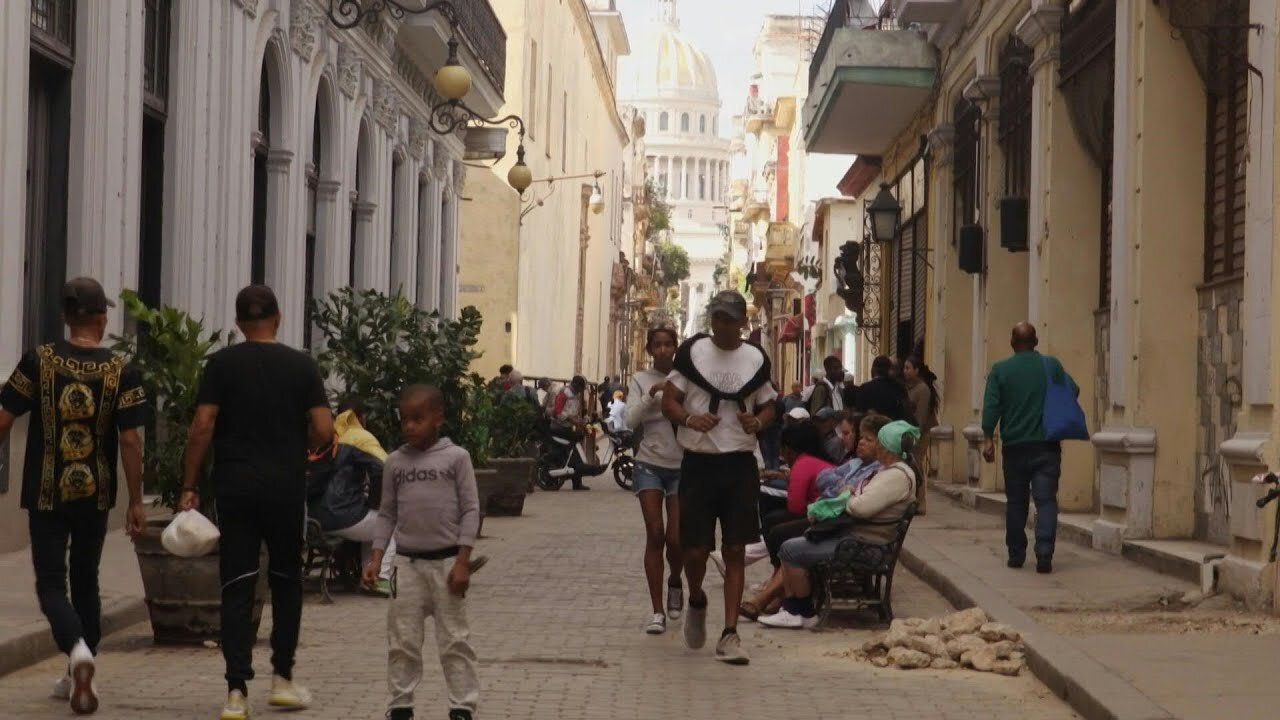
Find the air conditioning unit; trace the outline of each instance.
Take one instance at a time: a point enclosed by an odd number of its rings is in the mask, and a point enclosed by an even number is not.
[[[981,274],[984,270],[984,231],[980,225],[968,224],[960,227],[957,250],[959,267],[963,272],[973,274]]]
[[[1006,197],[1000,200],[1000,243],[1002,247],[1011,252],[1025,252],[1029,250],[1029,203],[1026,197]]]
[[[913,23],[928,24],[940,24],[949,21],[960,9],[960,0],[898,0],[896,7],[896,15],[901,26],[906,26]]]

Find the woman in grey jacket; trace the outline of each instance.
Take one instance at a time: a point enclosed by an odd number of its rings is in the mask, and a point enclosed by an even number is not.
[[[675,331],[667,326],[649,329],[646,348],[653,359],[653,367],[636,374],[629,383],[629,397],[624,416],[626,425],[641,434],[633,476],[635,493],[640,503],[646,530],[644,566],[652,603],[652,615],[644,630],[651,635],[665,632],[667,618],[678,619],[682,613],[684,603],[681,576],[683,564],[679,535],[679,508],[678,491],[683,450],[677,442],[672,424],[662,415],[662,392],[672,368],[678,341]],[[661,594],[664,548],[669,568],[667,601],[664,614]],[[665,504],[666,520],[664,528],[663,508]]]

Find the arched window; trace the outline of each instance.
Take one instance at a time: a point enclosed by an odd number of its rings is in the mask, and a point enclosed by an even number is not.
[[[659,129],[662,131],[667,131],[669,128],[669,114],[665,111],[660,114],[659,119]]]
[[[707,130],[707,119],[705,115],[700,115],[699,126],[699,130],[700,134],[706,134]]]
[[[686,132],[686,133],[690,131],[690,115],[687,113],[683,113],[681,117],[681,132]]]

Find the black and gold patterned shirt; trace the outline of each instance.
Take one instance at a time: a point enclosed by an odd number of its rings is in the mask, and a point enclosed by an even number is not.
[[[0,393],[0,406],[17,416],[32,412],[26,449],[21,501],[21,507],[49,511],[71,502],[94,502],[101,511],[111,508],[116,501],[117,481],[118,431],[140,427],[145,422],[146,400],[138,373],[130,368],[121,357],[104,348],[83,348],[62,340],[26,352]]]

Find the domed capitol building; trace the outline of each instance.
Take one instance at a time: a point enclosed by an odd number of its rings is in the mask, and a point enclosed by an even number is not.
[[[633,107],[645,118],[648,174],[671,206],[672,240],[690,254],[690,277],[680,285],[682,303],[687,310],[682,330],[687,335],[701,330],[703,309],[714,290],[713,276],[717,264],[725,257],[727,240],[721,226],[729,220],[725,200],[728,196],[730,141],[719,136],[719,115],[721,106],[715,69],[706,55],[681,34],[676,0],[658,0],[655,16],[633,39],[631,56],[622,60],[619,84],[619,104]]]

